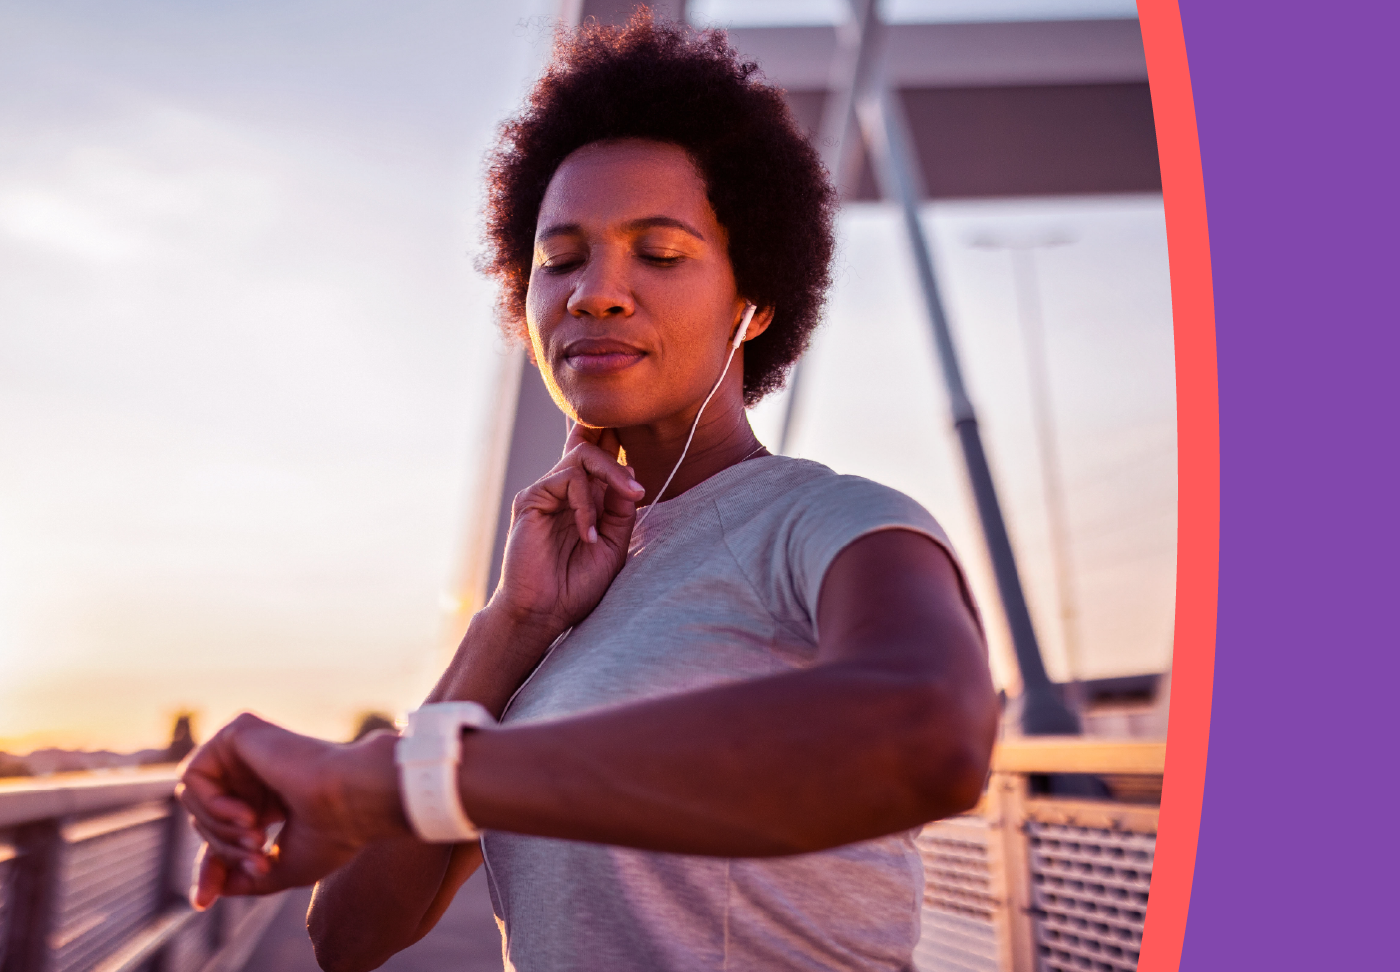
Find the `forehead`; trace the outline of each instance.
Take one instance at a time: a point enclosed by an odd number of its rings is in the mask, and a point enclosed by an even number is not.
[[[537,223],[537,231],[556,224],[577,224],[586,229],[603,229],[654,216],[671,216],[696,226],[708,236],[719,227],[706,196],[704,181],[688,155],[678,145],[631,139],[589,144],[570,154],[559,166],[546,189]]]

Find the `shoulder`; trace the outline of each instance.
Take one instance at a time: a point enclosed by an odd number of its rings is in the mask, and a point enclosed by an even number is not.
[[[772,597],[794,606],[810,620],[814,619],[822,579],[833,560],[849,545],[863,537],[886,530],[907,530],[929,537],[946,550],[956,563],[956,556],[942,527],[922,505],[902,492],[863,477],[839,474],[827,467],[810,461],[778,456],[758,460],[715,499],[727,546],[758,588],[774,592]]]
[[[731,502],[719,504],[727,526],[760,518],[783,522],[800,534],[819,533],[858,534],[882,528],[908,528],[928,533],[945,546],[948,538],[930,512],[910,496],[888,486],[860,476],[840,474],[819,463],[780,455],[752,461],[756,465],[740,490],[731,496]]]
[[[744,474],[731,482],[725,492],[731,498],[738,492],[750,494],[768,504],[775,502],[795,502],[801,499],[809,500],[827,495],[887,495],[917,505],[914,500],[894,489],[863,477],[838,473],[821,463],[805,459],[776,455],[747,461],[741,465]]]

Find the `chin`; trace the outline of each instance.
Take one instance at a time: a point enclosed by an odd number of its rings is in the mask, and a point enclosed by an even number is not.
[[[589,428],[621,428],[645,424],[656,419],[652,409],[647,409],[645,396],[627,388],[625,382],[574,381],[558,388],[555,398],[562,412]]]
[[[571,401],[566,411],[577,421],[589,428],[623,428],[646,424],[652,419],[648,414],[639,413],[634,407],[627,407],[626,403],[591,400],[585,401]]]

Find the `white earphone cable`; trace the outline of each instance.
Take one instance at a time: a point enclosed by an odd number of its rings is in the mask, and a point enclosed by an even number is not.
[[[680,457],[660,489],[637,522],[636,529],[644,524],[650,513],[662,499],[684,460],[705,410],[723,382],[735,354],[746,336],[748,327],[757,309],[751,302],[746,307],[728,356],[719,377],[702,404],[694,420]]]

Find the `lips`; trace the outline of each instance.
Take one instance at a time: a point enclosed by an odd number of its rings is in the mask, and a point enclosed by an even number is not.
[[[565,346],[563,354],[564,363],[576,372],[593,375],[614,373],[625,369],[645,358],[645,352],[634,346],[611,339],[588,338],[571,342]]]

